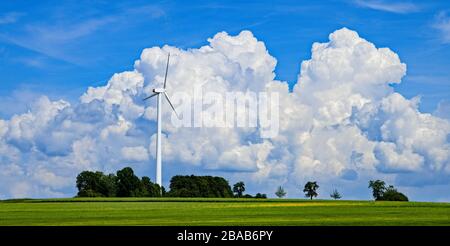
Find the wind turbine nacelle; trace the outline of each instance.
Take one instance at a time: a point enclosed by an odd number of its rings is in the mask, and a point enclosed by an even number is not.
[[[156,93],[164,93],[165,91],[165,89],[163,88],[157,88],[153,89],[153,92]]]

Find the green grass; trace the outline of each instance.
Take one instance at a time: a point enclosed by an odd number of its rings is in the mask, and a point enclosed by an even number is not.
[[[294,199],[269,199],[265,200],[249,199],[223,199],[139,198],[68,198],[66,199],[28,199],[0,201],[0,225],[450,225],[450,203],[396,202],[345,201],[313,201]]]

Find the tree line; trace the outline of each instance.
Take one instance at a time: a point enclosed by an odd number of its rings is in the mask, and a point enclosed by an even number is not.
[[[78,189],[77,197],[82,197],[186,197],[204,197],[227,198],[235,197],[238,198],[267,198],[267,194],[258,193],[254,196],[245,193],[246,189],[244,181],[240,181],[234,184],[232,189],[227,180],[221,177],[188,175],[184,176],[180,175],[173,176],[170,181],[169,191],[168,192],[157,184],[152,182],[149,177],[144,176],[140,178],[135,175],[133,169],[129,167],[125,167],[114,174],[105,174],[102,172],[84,171],[79,174],[76,179],[76,186]],[[370,180],[368,188],[372,188],[372,195],[376,201],[408,201],[407,196],[400,192],[392,185],[386,186],[386,182],[379,180]],[[312,199],[318,196],[319,184],[315,181],[308,181],[302,188],[306,198]],[[275,192],[276,197],[283,198],[288,193],[280,185]],[[339,199],[343,197],[335,188],[329,196],[334,199]]]
[[[164,187],[161,187],[157,184],[152,182],[149,177],[145,177],[140,178],[135,175],[133,169],[129,167],[125,167],[114,174],[105,174],[102,172],[84,171],[79,174],[76,179],[76,186],[78,190],[77,196],[80,197],[174,197],[205,197],[228,198],[234,197],[243,198],[267,198],[266,194],[257,193],[254,197],[248,194],[244,194],[245,190],[245,184],[241,181],[234,184],[232,189],[227,180],[221,177],[205,176],[197,176],[193,175],[187,176],[177,175],[171,178],[170,183],[170,190],[167,192]]]

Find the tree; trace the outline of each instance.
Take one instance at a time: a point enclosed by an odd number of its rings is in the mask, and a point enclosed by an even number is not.
[[[141,182],[138,177],[134,174],[133,170],[129,167],[126,167],[121,170],[117,171],[116,175],[117,177],[116,181],[117,191],[117,196],[120,197],[128,197],[143,196],[141,187]]]
[[[407,196],[402,193],[397,191],[392,185],[390,185],[383,194],[381,198],[378,200],[385,201],[408,201],[408,200]]]
[[[245,186],[244,182],[241,181],[234,184],[233,188],[233,192],[236,193],[237,197],[242,197],[245,190]]]
[[[76,181],[76,185],[79,190],[77,196],[82,197],[113,197],[116,195],[116,191],[115,180],[116,178],[114,174],[105,175],[101,172],[83,171],[77,176]]]
[[[82,197],[100,197],[104,195],[100,192],[101,181],[101,177],[104,173],[98,172],[84,171],[77,175],[76,181],[76,185],[78,189],[78,193],[77,196]]]
[[[287,194],[284,190],[282,186],[279,186],[276,192],[275,191],[275,195],[279,198],[282,198]]]
[[[375,200],[380,200],[382,197],[385,191],[386,191],[385,182],[380,180],[374,180],[376,181],[371,180],[370,182],[369,180],[369,186],[367,187],[372,189],[372,193]]]
[[[336,200],[340,199],[341,198],[342,198],[341,194],[339,193],[337,189],[334,189],[332,193],[331,192],[330,197]]]
[[[305,184],[303,191],[304,192],[306,197],[309,197],[312,201],[313,197],[317,197],[318,193],[317,194],[317,190],[319,187],[316,181],[312,182],[310,181]]]
[[[104,196],[109,197],[115,197],[117,193],[116,181],[117,177],[113,174],[108,174],[110,175],[102,175],[101,178],[101,186],[100,191]]]
[[[82,171],[77,177],[76,185],[79,190],[77,196],[82,197],[118,197],[116,196],[125,197],[156,197],[161,196],[161,188],[156,184],[152,183],[150,179],[144,176],[140,181],[131,168],[127,167],[117,172],[117,176],[114,174],[110,174],[106,175],[101,172]],[[162,192],[165,193],[164,189]]]
[[[223,197],[225,198],[234,196],[233,195],[231,188],[229,184],[225,179],[221,177],[203,176],[193,176],[195,175],[185,176],[178,175],[173,177],[170,182],[170,190],[168,195],[174,197]]]
[[[227,180],[221,177],[212,177],[212,181],[215,185],[213,186],[216,187],[216,193],[218,197],[225,197],[223,198],[233,197],[233,193],[229,184]]]
[[[161,195],[161,190],[159,185],[151,182],[150,178],[145,176],[141,178],[141,188],[142,190],[141,195],[145,197],[160,197]]]

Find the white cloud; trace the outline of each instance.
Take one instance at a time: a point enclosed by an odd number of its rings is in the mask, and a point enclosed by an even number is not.
[[[416,5],[412,3],[408,2],[400,2],[377,0],[356,0],[353,2],[359,6],[376,10],[402,14],[416,12],[420,10],[420,8]]]
[[[33,177],[36,181],[37,182],[42,184],[43,185],[53,189],[58,189],[72,185],[71,181],[69,178],[62,176],[58,176],[54,173],[50,171],[43,168],[39,168],[33,172]]]
[[[413,184],[428,185],[434,182],[431,177],[439,177],[440,185],[450,185],[450,124],[448,120],[418,111],[419,98],[407,99],[393,90],[390,84],[399,83],[406,72],[406,66],[394,52],[387,48],[379,48],[361,37],[355,32],[344,28],[331,33],[327,42],[313,44],[311,59],[301,62],[301,70],[293,92],[289,92],[287,82],[275,80],[276,59],[269,54],[263,42],[256,39],[250,31],[244,31],[235,37],[222,32],[209,39],[209,44],[198,49],[184,50],[169,46],[148,48],[143,51],[133,70],[115,74],[105,86],[90,88],[81,96],[79,104],[71,105],[64,101],[52,101],[45,97],[40,98],[28,112],[0,121],[0,182],[0,191],[4,197],[21,196],[54,196],[63,194],[74,195],[74,177],[82,170],[99,170],[110,172],[129,164],[141,175],[154,176],[156,100],[141,100],[163,82],[167,52],[172,54],[168,86],[169,94],[179,90],[193,96],[193,88],[201,86],[204,92],[211,91],[222,94],[231,91],[280,92],[280,135],[270,139],[260,139],[258,128],[176,128],[170,124],[171,112],[163,102],[163,159],[166,176],[189,172],[199,174],[211,172],[226,176],[232,182],[245,179],[250,190],[272,194],[272,190],[280,184],[289,189],[290,196],[300,196],[298,186],[308,180],[319,180],[322,189],[340,186],[354,192],[353,198],[366,198],[368,179],[381,178],[391,183],[407,184],[403,180],[414,180]]]
[[[400,153],[396,150],[397,146],[391,142],[381,142],[377,144],[375,150],[376,156],[380,162],[379,166],[381,170],[387,172],[408,171],[412,171],[417,170],[421,168],[424,162],[424,158],[420,155],[415,153],[410,149],[406,149],[405,151],[399,150],[402,152]]]
[[[139,161],[145,161],[149,159],[148,152],[146,148],[142,146],[138,146],[134,147],[124,147],[121,149],[121,153],[123,157],[125,160],[141,162]]]

